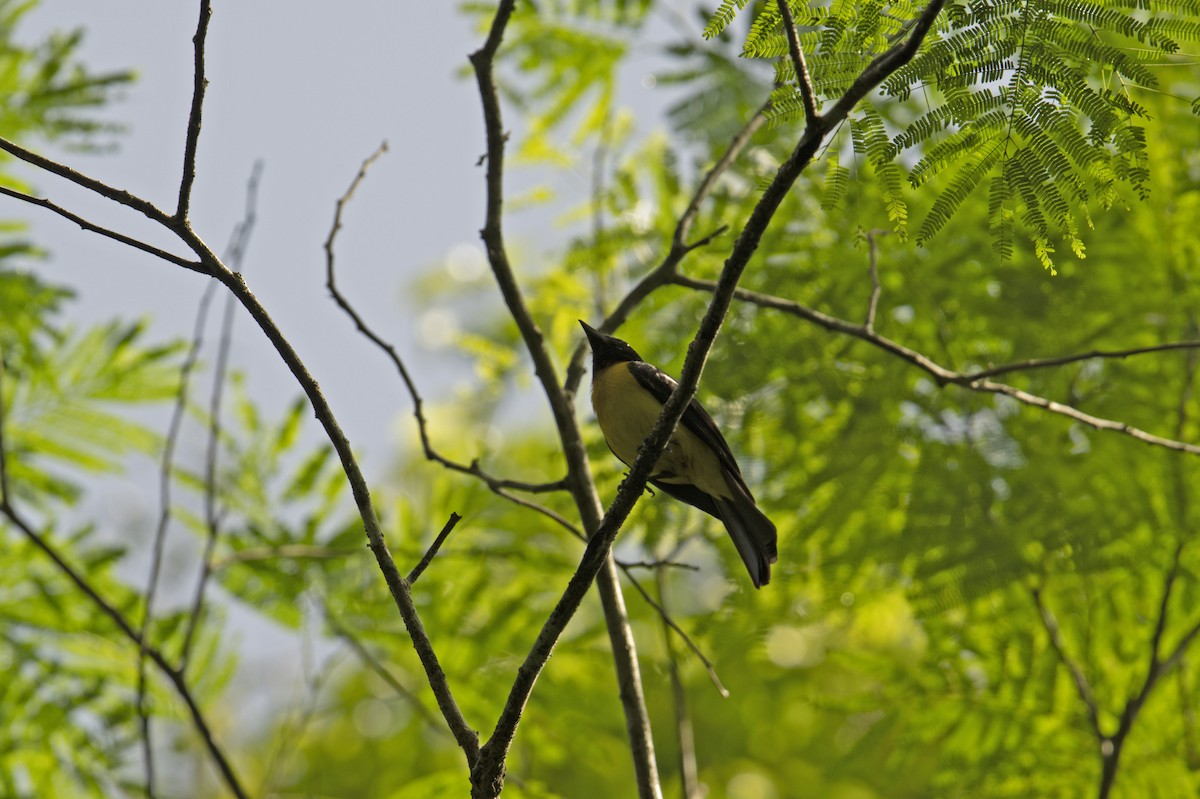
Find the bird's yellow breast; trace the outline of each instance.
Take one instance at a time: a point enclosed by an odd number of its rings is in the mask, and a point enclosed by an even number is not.
[[[626,465],[633,465],[642,442],[651,431],[661,412],[662,404],[636,380],[625,363],[617,363],[594,376],[592,386],[592,402],[601,429],[610,448]],[[664,482],[694,485],[710,495],[727,498],[732,496],[723,476],[720,462],[714,452],[694,432],[679,423],[666,449],[656,463],[652,476]]]

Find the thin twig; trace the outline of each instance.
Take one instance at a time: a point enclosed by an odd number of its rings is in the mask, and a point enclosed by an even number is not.
[[[328,547],[316,545],[294,544],[286,544],[275,547],[252,548],[235,552],[221,559],[212,561],[209,571],[215,573],[238,564],[272,560],[330,560],[353,556],[361,552],[361,547]]]
[[[428,430],[428,423],[424,413],[424,403],[410,372],[394,346],[374,331],[337,285],[335,242],[342,228],[344,211],[373,164],[387,151],[387,142],[383,143],[363,161],[347,189],[336,202],[333,220],[324,244],[326,263],[326,286],[335,303],[351,320],[359,332],[386,355],[399,375],[413,403],[413,411],[425,457],[451,470],[474,476],[485,482],[492,491],[502,495],[503,488],[535,493],[551,492],[566,489],[566,480],[538,483],[498,478],[484,470],[477,459],[466,465],[446,457],[434,448]]]
[[[410,585],[414,584],[432,561],[447,538],[462,518],[458,513],[452,512],[448,520],[418,563],[414,567],[407,576],[407,580]]]
[[[728,698],[730,694],[721,681],[713,664],[694,641],[674,620],[667,611],[663,603],[656,601],[637,579],[630,574],[629,569],[624,569],[626,577],[642,597],[658,614],[665,630],[673,631],[697,657],[704,666],[711,681],[722,697]],[[656,580],[662,573],[662,569],[656,569]]]
[[[207,290],[203,294],[194,322],[192,337],[184,360],[179,370],[179,380],[166,435],[159,470],[159,516],[153,538],[149,573],[144,594],[143,613],[139,631],[140,645],[137,660],[137,681],[135,707],[140,721],[144,769],[147,795],[152,799],[155,795],[154,765],[150,717],[145,706],[147,686],[146,679],[146,649],[160,574],[166,539],[172,516],[172,474],[175,451],[188,403],[191,376],[201,350],[208,309],[214,292]]]
[[[668,560],[640,561],[625,561],[617,560],[618,565],[625,569],[644,569],[656,571],[671,568],[676,568],[698,572],[702,570],[697,565]]]
[[[204,605],[207,586],[213,570],[213,561],[221,529],[221,516],[217,508],[217,467],[221,433],[221,413],[231,351],[234,314],[236,304],[232,295],[227,294],[223,310],[220,334],[213,374],[209,406],[209,419],[204,472],[204,518],[207,534],[198,578],[179,655],[180,670],[185,670]],[[260,160],[255,162],[247,183],[245,208],[242,220],[235,226],[226,249],[225,258],[233,271],[242,272],[245,256],[256,224],[258,189],[264,164]],[[214,280],[206,290],[206,295],[218,285]]]
[[[45,198],[37,197],[0,185],[0,194],[5,195],[48,210],[76,224],[83,230],[95,233],[179,266],[205,275],[209,274],[200,262],[188,260],[162,249],[96,224],[68,210]]]
[[[1120,359],[1143,354],[1179,350],[1195,350],[1200,348],[1200,340],[1170,342],[1156,345],[1117,350],[1095,350],[1056,357],[1031,359],[970,372],[963,375],[966,380],[976,380],[989,378],[1013,372],[1053,367],[1091,359]]]
[[[700,788],[693,727],[688,709],[686,692],[679,671],[676,653],[671,639],[670,630],[664,622],[663,631],[663,642],[666,653],[674,706],[676,735],[679,751],[680,786],[682,799],[701,799],[703,795]],[[664,571],[659,570],[655,575],[659,604],[663,608],[665,619],[666,595],[666,583]]]
[[[428,708],[422,703],[417,695],[400,681],[367,647],[355,634],[340,622],[325,608],[324,614],[327,622],[337,637],[344,641],[355,653],[363,664],[378,676],[399,696],[409,703],[418,713],[430,728],[442,734],[448,734],[446,728]]]
[[[783,27],[788,44],[791,58],[796,75],[796,82],[802,97],[805,112],[806,120],[816,119],[819,115],[816,102],[814,89],[805,56],[800,43],[794,19],[792,15],[788,0],[777,0],[777,6],[782,18]]]
[[[877,236],[882,235],[887,235],[889,231],[874,229],[866,233],[869,247],[869,276],[871,283],[871,292],[863,328],[868,332],[873,333],[878,304],[881,293],[881,286],[878,273],[878,251]]]
[[[201,125],[204,97],[207,86],[207,79],[205,75],[205,45],[208,28],[212,13],[210,0],[200,0],[199,18],[193,40],[193,94],[189,113],[185,143],[182,173],[175,216],[179,224],[188,225],[191,194],[196,172],[196,159]]]

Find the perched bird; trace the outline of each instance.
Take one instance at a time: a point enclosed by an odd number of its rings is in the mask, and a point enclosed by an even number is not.
[[[722,520],[748,570],[756,589],[769,583],[770,565],[778,560],[776,527],[759,509],[726,442],[710,415],[692,398],[666,448],[654,466],[649,482],[668,494]],[[649,435],[664,405],[678,383],[671,377],[647,362],[625,341],[599,332],[581,321],[593,353],[592,404],[609,449],[625,464],[632,465],[645,438]]]

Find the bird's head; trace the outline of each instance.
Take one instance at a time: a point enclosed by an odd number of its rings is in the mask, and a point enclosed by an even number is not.
[[[593,355],[593,369],[597,373],[606,367],[618,363],[625,362],[642,361],[641,356],[626,342],[618,338],[603,333],[591,327],[581,320],[579,320],[589,340]]]

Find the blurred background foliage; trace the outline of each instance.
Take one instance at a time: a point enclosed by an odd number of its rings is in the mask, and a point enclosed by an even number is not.
[[[672,560],[695,568],[630,569],[631,578],[689,634],[731,694],[723,698],[701,663],[626,581],[666,796],[681,796],[680,701],[693,734],[701,795],[736,799],[1097,796],[1105,754],[1066,660],[1090,686],[1101,731],[1115,735],[1154,663],[1173,666],[1152,684],[1124,742],[1112,796],[1193,797],[1200,791],[1197,654],[1188,647],[1200,624],[1194,458],[994,396],[945,385],[880,349],[780,312],[735,303],[707,367],[699,394],[725,431],[761,504],[780,527],[780,560],[769,587],[754,592],[717,522],[661,496],[643,498],[617,542],[616,556],[629,562]],[[1146,114],[1150,195],[1117,196],[1085,232],[1087,260],[1058,259],[1053,277],[1033,244],[999,255],[988,195],[975,192],[923,247],[896,234],[896,189],[840,130],[782,206],[742,284],[860,324],[871,296],[869,240],[875,240],[881,292],[876,331],[962,372],[1029,358],[1197,339],[1200,243],[1200,128],[1186,101],[1200,85],[1196,59],[1180,56],[1152,93],[1126,87]],[[225,681],[247,645],[228,629],[229,613],[256,613],[310,641],[308,681],[295,704],[234,746],[233,757],[259,796],[418,797],[466,795],[464,761],[440,719],[402,625],[366,548],[332,452],[305,433],[308,407],[298,401],[282,419],[262,418],[249,387],[236,382],[227,400],[215,494],[222,512],[212,571],[222,590],[198,617],[200,696],[229,730],[237,718]],[[561,365],[580,343],[577,319],[597,320],[662,257],[699,179],[772,90],[771,70],[740,57],[736,24],[707,44],[686,32],[705,23],[652,2],[521,4],[499,61],[517,168],[539,175],[520,212],[558,215],[561,247],[517,242],[530,303]],[[4,436],[12,498],[113,603],[136,618],[146,598],[113,571],[131,555],[71,515],[93,471],[118,468],[130,452],[160,453],[164,438],[129,406],[171,402],[179,381],[182,346],[147,342],[136,322],[73,330],[69,288],[48,286],[23,267],[38,255],[10,220],[0,263]],[[23,537],[0,521],[0,701],[0,792],[9,796],[138,796],[135,651]],[[453,511],[465,517],[413,592],[466,718],[484,731],[494,722],[515,671],[583,549],[563,526],[423,459],[415,430],[376,495],[397,561],[407,571]],[[517,480],[557,480],[565,469],[511,321],[492,305],[485,276],[465,282],[448,266],[416,281],[423,304],[476,309],[452,346],[476,365],[471,392],[430,406],[430,434],[438,450]],[[603,619],[595,601],[583,606],[537,686],[512,753],[505,796],[629,796],[633,777]],[[1019,371],[1004,378],[1024,390],[1168,437],[1200,441],[1193,349]],[[101,132],[80,116],[128,76],[91,76],[79,66],[57,91],[74,37],[28,52],[0,42],[0,74],[40,102],[0,103],[4,136],[77,135],[83,147]],[[761,131],[701,207],[692,235],[739,229],[772,167],[786,157],[798,130],[786,119]],[[677,285],[656,290],[618,332],[649,360],[676,374],[708,296]],[[215,782],[189,777],[202,759],[177,698],[155,680],[149,707],[166,722],[175,770],[162,795],[220,795]],[[655,134],[639,136],[619,90],[637,53],[650,48],[676,98]],[[201,546],[211,532],[196,504],[208,489],[201,464],[182,464],[172,473],[183,495],[178,512]],[[613,497],[623,469],[588,425],[589,450],[603,499]],[[729,231],[684,260],[685,275],[713,279],[733,241]],[[156,616],[152,636],[166,652],[182,652],[188,623],[182,610]],[[957,176],[931,175],[903,199],[918,214],[929,210]],[[874,106],[893,132],[924,110],[920,94]],[[561,174],[587,174],[586,190],[562,197]],[[9,36],[22,6],[1,3],[0,37]],[[570,498],[551,493],[534,499],[570,519]],[[190,403],[193,424],[209,425],[208,411]],[[485,24],[493,6],[464,5]]]

